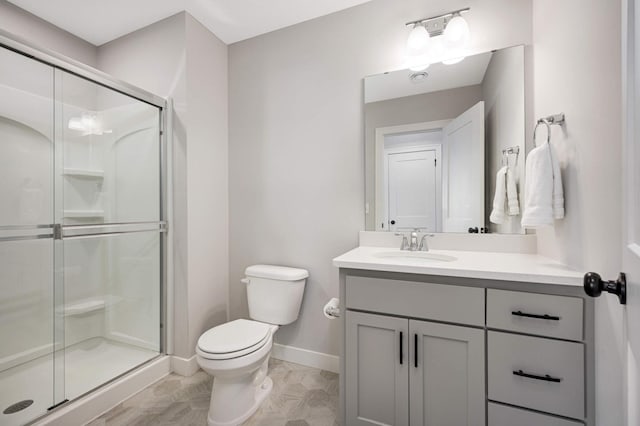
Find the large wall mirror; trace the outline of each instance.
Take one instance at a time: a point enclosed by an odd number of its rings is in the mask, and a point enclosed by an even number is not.
[[[525,147],[525,131],[524,46],[517,46],[472,56],[452,65],[438,63],[421,72],[402,70],[365,77],[364,82],[366,191],[366,230],[399,231],[418,228],[427,232],[464,232],[523,233],[520,223],[520,215],[506,216],[503,224],[494,224],[489,221],[496,184],[496,173],[507,165],[516,181],[520,206],[523,200]]]

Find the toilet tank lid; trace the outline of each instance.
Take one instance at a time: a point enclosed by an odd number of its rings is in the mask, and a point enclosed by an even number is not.
[[[298,281],[306,278],[310,275],[307,270],[303,269],[281,266],[269,265],[253,265],[246,268],[245,275],[248,277],[264,278],[271,279],[289,281]]]

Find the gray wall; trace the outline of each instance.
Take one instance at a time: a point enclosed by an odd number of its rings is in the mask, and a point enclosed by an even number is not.
[[[482,97],[485,102],[485,120],[486,196],[485,204],[487,221],[491,232],[504,233],[521,233],[522,229],[520,224],[521,216],[506,216],[505,223],[499,225],[490,223],[489,218],[492,208],[495,189],[497,172],[502,166],[502,149],[517,146],[521,149],[516,163],[516,155],[509,155],[509,162],[518,180],[520,207],[524,198],[525,146],[525,100],[524,77],[525,69],[524,46],[518,46],[507,50],[501,50],[494,53],[487,68],[482,84]]]
[[[189,277],[188,283],[189,347],[193,355],[198,338],[202,333],[213,326],[227,321],[228,290],[229,286],[228,269],[229,262],[228,249],[229,222],[228,217],[228,77],[227,46],[191,16],[187,14],[187,124],[187,186],[188,200],[187,204],[189,249],[188,263]]]
[[[204,330],[227,321],[228,247],[228,200],[227,163],[228,159],[227,114],[227,47],[187,13],[180,13],[99,47],[99,67],[110,74],[162,96],[173,97],[175,109],[173,118],[174,192],[174,220],[171,224],[174,240],[174,354],[187,358],[194,354],[197,339]]]
[[[52,50],[76,60],[95,67],[97,63],[97,47],[43,20],[28,12],[13,5],[5,0],[0,0],[0,29],[8,32],[40,47]]]
[[[279,343],[330,354],[338,354],[338,321],[328,321],[321,314],[322,305],[338,292],[337,272],[331,262],[332,258],[356,246],[358,231],[364,229],[364,175],[363,76],[402,68],[407,33],[404,22],[471,5],[472,12],[466,15],[473,33],[472,52],[478,52],[531,42],[531,1],[475,0],[437,0],[426,2],[419,0],[375,0],[366,4],[231,45],[229,50],[230,142],[230,313],[232,318],[247,317],[246,289],[238,282],[248,264],[271,263],[307,268],[310,273],[299,321],[281,329],[275,337]]]
[[[535,0],[533,9],[535,94],[534,103],[535,118],[559,112],[566,113],[566,126],[564,130],[554,125],[552,131],[552,142],[561,164],[565,196],[566,218],[556,222],[556,227],[537,230],[539,251],[543,254],[558,259],[580,270],[595,271],[613,280],[621,269],[621,248],[622,191],[620,167],[622,155],[621,42],[621,1],[588,1],[588,7],[580,0],[555,1],[551,0]],[[623,425],[622,362],[626,350],[621,343],[623,330],[622,317],[624,311],[615,297],[600,297],[596,302],[596,347],[597,425]],[[533,119],[527,122],[528,134],[533,132]],[[608,30],[593,31],[594,26]]]
[[[375,189],[375,128],[399,125],[442,120],[453,119],[482,100],[482,89],[480,85],[474,85],[440,91],[369,103],[364,105],[365,143],[364,149],[366,178],[365,187],[365,201],[371,208],[365,218],[367,230],[376,230],[375,217],[376,208]]]

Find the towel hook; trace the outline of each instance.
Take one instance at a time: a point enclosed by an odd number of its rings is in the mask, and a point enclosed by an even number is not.
[[[518,146],[513,146],[503,149],[502,150],[502,160],[501,162],[502,166],[506,166],[505,165],[509,167],[510,165],[509,159],[511,154],[515,154],[515,163],[514,167],[517,166],[520,147]]]
[[[536,139],[536,135],[537,129],[540,124],[545,124],[547,128],[547,143],[551,144],[550,143],[551,139],[551,125],[558,125],[562,126],[565,122],[565,117],[564,113],[559,113],[561,114],[557,114],[551,115],[543,118],[539,118],[534,129],[534,133],[533,138],[534,146],[537,146]]]
[[[537,146],[536,137],[537,130],[540,124],[545,124],[547,129],[547,143],[550,143],[551,132],[551,128],[550,124],[548,120],[544,118],[542,118],[538,120],[534,129],[534,133],[533,138],[534,146]]]

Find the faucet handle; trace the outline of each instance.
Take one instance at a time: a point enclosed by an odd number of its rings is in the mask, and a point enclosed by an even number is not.
[[[427,251],[429,250],[428,245],[426,239],[428,237],[433,237],[436,235],[434,234],[428,234],[428,233],[423,235],[420,242],[419,251]]]
[[[408,250],[409,246],[407,235],[402,233],[395,233],[396,236],[400,236],[404,237],[402,239],[400,250]]]

